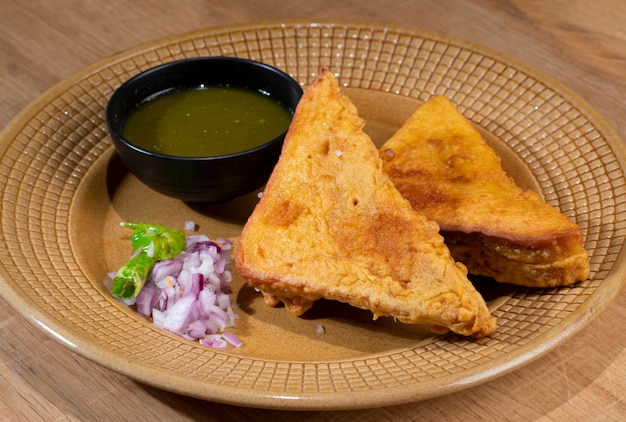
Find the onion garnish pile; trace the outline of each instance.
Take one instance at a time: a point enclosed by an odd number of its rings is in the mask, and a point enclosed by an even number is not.
[[[203,235],[193,235],[185,236],[183,232],[156,225],[129,223],[121,223],[126,227],[135,229],[133,236],[133,246],[135,250],[129,262],[116,273],[110,273],[104,283],[111,284],[113,294],[128,305],[135,305],[138,312],[152,318],[154,325],[210,347],[225,348],[229,344],[239,348],[242,344],[241,340],[225,330],[234,326],[237,316],[233,310],[233,302],[230,284],[232,277],[229,267],[232,242],[227,239],[218,239],[214,241]],[[136,295],[129,297],[117,292],[136,291]],[[168,249],[168,255],[155,250],[159,248]],[[165,246],[169,239],[173,239],[173,244]],[[184,240],[184,248],[181,242],[181,233]],[[140,255],[146,255],[138,260]],[[140,280],[142,274],[145,278]]]

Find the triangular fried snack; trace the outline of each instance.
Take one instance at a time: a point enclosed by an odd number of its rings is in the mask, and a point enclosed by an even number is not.
[[[590,272],[588,254],[583,248],[580,228],[530,190],[522,190],[503,170],[500,159],[474,126],[455,107],[446,97],[436,96],[420,106],[398,131],[380,148],[385,170],[403,196],[408,199],[414,209],[437,222],[455,260],[465,263],[470,273],[492,277],[497,281],[533,287],[551,287],[571,284],[586,279]]]
[[[466,267],[453,261],[436,224],[415,212],[395,188],[383,169],[377,148],[363,130],[364,123],[352,102],[342,92],[330,71],[323,71],[305,92],[297,107],[278,162],[257,205],[246,224],[238,243],[235,258],[237,271],[253,286],[283,302],[294,314],[301,315],[319,298],[341,301],[372,312],[375,317],[390,316],[403,323],[429,324],[435,332],[453,331],[462,335],[484,336],[494,331],[496,324],[483,299],[466,277]]]

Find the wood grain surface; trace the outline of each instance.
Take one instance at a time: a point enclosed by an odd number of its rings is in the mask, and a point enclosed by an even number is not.
[[[208,27],[269,20],[316,19],[367,21],[424,29],[464,39],[498,51],[535,68],[568,87],[593,107],[622,138],[626,140],[626,2],[619,0],[569,1],[423,0],[318,1],[293,0],[288,2],[241,0],[222,1],[178,0],[145,0],[133,2],[117,0],[67,0],[63,2],[0,0],[0,129],[4,128],[19,112],[51,86],[87,66],[120,51],[167,36]],[[417,420],[604,421],[626,420],[626,291],[622,291],[614,302],[585,329],[547,355],[493,381],[465,391],[425,401],[378,409],[335,412],[298,412],[250,409],[193,399],[145,386],[89,361],[61,345],[25,321],[14,309],[0,299],[0,421],[152,420],[367,421]]]

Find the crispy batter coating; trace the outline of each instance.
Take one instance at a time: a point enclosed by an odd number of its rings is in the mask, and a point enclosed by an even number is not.
[[[500,159],[470,122],[445,97],[435,96],[418,108],[405,123],[380,149],[385,169],[402,195],[409,200],[413,208],[438,223],[454,258],[464,263],[471,273],[489,276],[499,281],[534,287],[552,287],[584,280],[590,275],[588,253],[583,249],[581,229],[557,210],[542,200],[536,192],[520,189],[501,167]]]
[[[364,124],[352,102],[344,95],[330,72],[325,71],[307,88],[298,106],[286,138],[281,155],[260,200],[245,226],[237,246],[235,260],[237,271],[252,285],[282,301],[295,315],[300,315],[312,306],[315,300],[322,298],[346,302],[356,307],[372,311],[374,317],[390,316],[404,323],[431,325],[435,332],[451,330],[462,335],[484,336],[494,332],[496,324],[483,299],[467,278],[467,268],[453,261],[436,224],[413,210],[408,201],[402,197],[384,171],[377,149],[362,129]]]

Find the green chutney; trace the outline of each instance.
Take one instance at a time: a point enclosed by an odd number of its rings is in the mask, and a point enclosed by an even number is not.
[[[143,149],[161,154],[184,157],[210,157],[236,153],[259,146],[277,137],[287,130],[292,118],[291,112],[282,104],[270,96],[248,89],[226,85],[221,85],[168,91],[150,98],[137,106],[130,114],[122,127],[122,135],[131,143]]]

